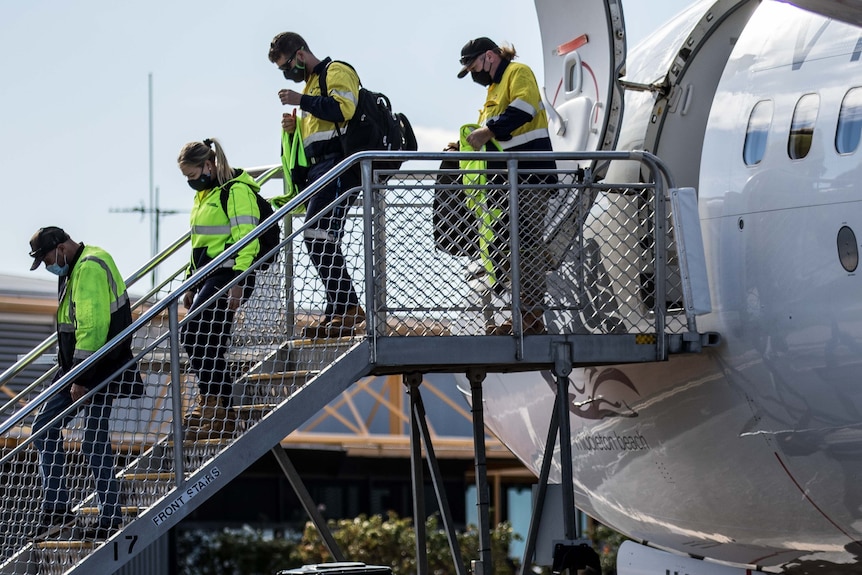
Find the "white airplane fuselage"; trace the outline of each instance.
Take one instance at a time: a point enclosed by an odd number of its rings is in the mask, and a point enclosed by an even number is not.
[[[698,102],[709,113],[701,131],[673,129],[685,123],[681,112],[649,146],[679,177],[676,185],[697,187],[713,311],[698,318],[698,330],[720,332],[722,344],[698,354],[678,355],[663,363],[609,366],[575,370],[569,380],[575,502],[583,511],[630,537],[679,552],[742,565],[774,566],[823,560],[853,569],[862,533],[862,280],[856,267],[862,228],[862,153],[852,133],[862,121],[862,98],[849,90],[862,86],[862,29],[818,16],[787,4],[767,1],[749,6],[751,14],[722,65],[711,102]],[[488,426],[538,475],[556,387],[551,374],[531,374],[489,375],[483,388]],[[642,147],[656,97],[641,92],[627,97],[618,146]],[[653,82],[656,61],[667,71],[667,53],[658,53],[656,41],[647,41],[629,55],[628,68],[635,82]],[[746,137],[756,103],[770,109],[763,129]],[[552,482],[560,479],[558,453],[551,474]],[[676,38],[687,24],[681,23],[663,38]]]

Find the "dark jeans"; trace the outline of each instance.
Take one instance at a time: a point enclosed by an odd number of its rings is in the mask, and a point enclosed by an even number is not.
[[[327,301],[325,314],[327,321],[336,315],[344,315],[348,307],[359,305],[359,300],[351,279],[341,247],[341,243],[347,212],[358,194],[351,194],[351,196],[342,200],[335,208],[304,232],[304,242],[306,249],[324,287]],[[354,174],[350,171],[329,184],[308,200],[306,222],[320,213],[341,194],[359,184]],[[311,167],[308,178],[310,182],[317,180],[336,164],[339,160],[333,159],[316,164]]]
[[[184,326],[182,333],[182,343],[187,353],[192,371],[196,374],[199,382],[199,390],[202,395],[213,395],[220,396],[225,407],[229,405],[232,389],[233,377],[228,368],[226,354],[230,341],[233,320],[236,313],[228,308],[228,293],[225,292]],[[201,307],[210,297],[230,282],[235,277],[232,269],[215,272],[202,283],[189,310],[189,314]]]
[[[109,423],[114,396],[103,393],[96,393],[88,404],[80,407],[84,414],[85,425],[82,448],[94,480],[100,508],[100,521],[104,524],[118,523],[121,517],[120,490],[114,467],[114,458],[109,435]],[[46,401],[33,423],[32,433],[36,437],[34,443],[39,453],[41,478],[43,487],[43,510],[50,512],[68,509],[70,499],[66,479],[65,464],[66,456],[63,444],[62,430],[76,413],[72,412],[46,430],[47,423],[74,403],[68,388]]]
[[[537,189],[529,187],[541,184],[557,184],[557,177],[553,174],[534,174],[522,172],[519,178],[518,215],[521,303],[522,307],[525,311],[543,309],[546,290],[546,273],[548,269],[548,257],[543,237],[551,191],[546,189]],[[509,202],[508,189],[492,189],[489,193],[489,203],[491,207],[499,209],[503,215],[494,225],[494,241],[491,246],[491,255],[498,279],[510,282],[510,265]],[[536,162],[536,166],[523,161],[518,169],[523,170],[532,167],[538,169],[550,169],[554,166]],[[496,174],[490,178],[490,183],[507,184],[506,176]],[[488,162],[488,169],[505,169],[507,164]]]

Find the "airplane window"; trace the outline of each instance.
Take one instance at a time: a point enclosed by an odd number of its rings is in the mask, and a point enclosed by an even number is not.
[[[852,88],[847,93],[843,99],[839,115],[836,134],[835,145],[836,149],[839,154],[848,154],[853,152],[858,148],[862,134],[862,88]]]
[[[811,148],[815,124],[819,107],[819,97],[815,94],[806,94],[801,97],[797,103],[792,119],[788,143],[788,154],[791,159],[801,159],[807,156]]]
[[[743,156],[744,161],[747,166],[752,166],[760,163],[765,153],[766,147],[768,130],[772,120],[773,110],[773,103],[769,100],[765,100],[757,103],[752,110],[749,120],[744,143]]]

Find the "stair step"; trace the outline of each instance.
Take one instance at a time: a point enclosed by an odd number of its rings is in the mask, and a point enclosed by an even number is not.
[[[124,482],[125,501],[128,505],[123,508],[123,516],[128,508],[130,517],[136,517],[141,510],[149,508],[153,505],[174,487],[175,477],[174,472],[146,472],[126,473],[121,476]]]
[[[121,514],[125,516],[137,516],[143,508],[138,506],[121,506]],[[95,506],[90,507],[81,507],[76,511],[80,514],[88,517],[97,516],[100,512],[99,508]]]
[[[278,403],[257,403],[253,404],[247,404],[236,406],[237,418],[240,423],[245,427],[249,427],[253,424],[258,422],[265,416],[277,408]]]
[[[91,550],[98,544],[102,543],[102,541],[94,541],[52,540],[46,540],[35,543],[36,548],[42,550]],[[65,566],[57,565],[63,568],[56,572],[61,573],[65,571],[72,562],[76,563],[88,555],[90,553],[86,553],[73,560],[73,558],[64,555]],[[54,563],[50,561],[44,562],[40,562],[40,568],[44,568],[46,565],[50,567]],[[40,575],[46,571],[39,570]],[[54,571],[47,571],[49,573]]]
[[[40,575],[61,575],[90,555],[98,545],[102,545],[102,541],[45,540],[33,544],[32,557]]]
[[[149,480],[156,481],[172,480],[176,475],[172,472],[137,472],[135,473],[122,473],[119,475],[122,479],[130,481],[145,481]]]
[[[253,403],[265,402],[270,403],[272,398],[285,399],[318,375],[319,371],[313,370],[297,370],[295,371],[284,371],[262,372],[250,374],[243,379],[242,401],[249,401]]]
[[[271,382],[276,381],[281,382],[300,379],[307,380],[317,375],[320,371],[312,370],[298,370],[296,371],[288,371],[268,373],[256,373],[250,374],[244,378],[245,381],[254,383],[265,382]]]

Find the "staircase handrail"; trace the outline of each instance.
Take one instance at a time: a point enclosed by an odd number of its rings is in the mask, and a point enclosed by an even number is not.
[[[80,374],[109,353],[153,318],[167,311],[170,306],[176,306],[183,294],[196,284],[200,277],[204,277],[221,267],[223,263],[234,257],[236,253],[271,227],[278,224],[280,220],[301,205],[312,195],[329,182],[329,178],[321,178],[276,211],[255,229],[196,272],[194,276],[184,280],[182,284],[167,296],[142,313],[135,321],[85,360],[75,366],[66,374],[41,392],[34,398],[0,424],[0,436],[5,435],[11,429],[22,422],[31,412],[60,390],[64,388]],[[169,336],[167,332],[155,338],[151,344],[137,355],[133,361],[137,361],[162,342]],[[351,163],[343,162],[332,171],[332,177],[336,177],[349,168]],[[260,176],[264,182],[272,177],[273,173],[281,167],[274,167]],[[292,240],[292,236],[283,239],[281,243],[269,253],[273,253]],[[178,249],[190,234],[186,235],[171,246]],[[217,292],[207,302],[213,301],[224,292]],[[248,270],[234,281],[240,281],[252,270]],[[77,402],[66,411],[71,412],[81,404]],[[139,279],[151,269],[144,266],[145,271],[135,279]],[[193,317],[196,312],[187,315],[183,322]],[[207,308],[206,302],[199,310]],[[229,290],[229,284],[223,291]]]

